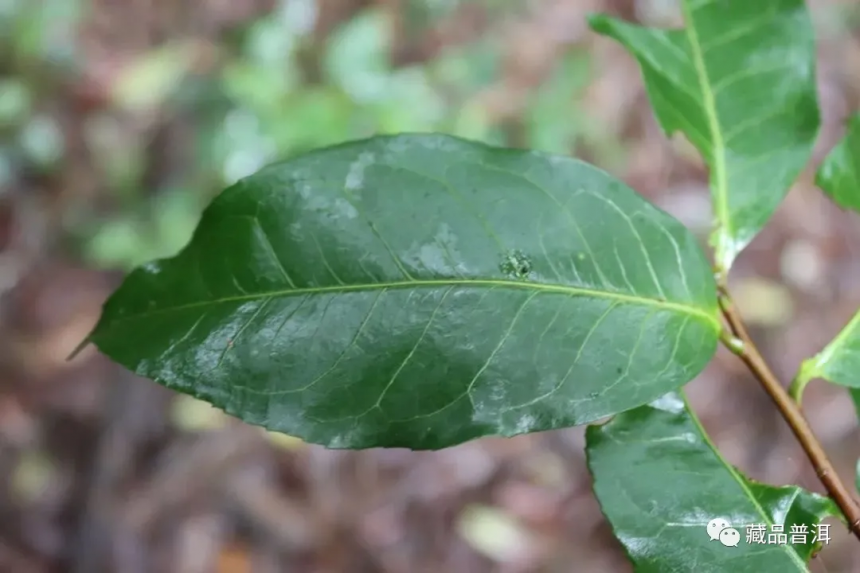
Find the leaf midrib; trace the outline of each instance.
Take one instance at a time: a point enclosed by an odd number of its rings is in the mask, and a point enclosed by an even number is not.
[[[685,31],[690,47],[693,64],[696,71],[703,100],[703,110],[707,119],[712,141],[712,151],[713,163],[712,168],[714,184],[714,208],[715,214],[724,234],[730,237],[731,231],[729,216],[727,178],[725,158],[725,146],[718,117],[714,92],[711,87],[710,80],[696,29],[696,25],[688,0],[684,0],[682,4],[685,23]],[[724,237],[717,245],[716,259],[718,264],[728,266],[728,261],[723,260],[727,255],[723,252],[726,247],[723,243]]]
[[[608,299],[637,305],[655,307],[697,317],[712,325],[717,332],[721,327],[715,314],[708,313],[705,309],[678,303],[619,293],[563,285],[528,282],[521,282],[499,279],[480,279],[474,280],[454,279],[395,281],[390,282],[283,289],[273,291],[236,295],[213,300],[205,300],[176,306],[159,308],[136,314],[119,317],[112,323],[147,317],[154,315],[222,304],[230,302],[238,302],[272,298],[332,293],[406,289],[407,288],[433,288],[459,286],[536,290],[542,292]]]
[[[683,390],[679,390],[687,414],[700,434],[705,444],[738,484],[768,526],[773,526],[774,522],[751,490],[749,482],[735,467],[726,460],[711,439],[691,407],[686,394]],[[793,562],[801,567],[798,571],[808,572],[808,566],[791,545],[779,545],[784,548]]]

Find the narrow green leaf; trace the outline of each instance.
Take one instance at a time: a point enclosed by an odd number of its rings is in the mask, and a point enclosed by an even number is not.
[[[858,312],[831,342],[817,355],[804,361],[801,365],[793,384],[792,394],[798,398],[809,381],[815,378],[821,378],[832,383],[853,388],[860,388],[860,312]]]
[[[845,136],[828,155],[816,174],[816,184],[823,190],[841,207],[860,212],[860,111],[849,120]]]
[[[176,257],[135,270],[107,303],[91,339],[112,359],[169,387],[201,398],[248,422],[335,448],[401,446],[419,449],[440,448],[488,434],[510,435],[581,424],[648,402],[694,378],[714,354],[720,328],[713,275],[694,237],[678,222],[605,173],[574,159],[525,151],[501,149],[448,136],[427,134],[379,137],[320,150],[269,167],[225,190],[206,210],[190,244]]]
[[[586,435],[588,465],[594,479],[594,489],[602,510],[639,573],[699,572],[753,573],[807,571],[806,562],[821,543],[816,538],[819,524],[827,517],[841,515],[832,500],[794,486],[776,487],[755,482],[744,476],[721,457],[681,395],[672,392],[650,404],[619,415],[605,425],[588,427]],[[725,546],[718,536],[720,528],[707,527],[712,520],[721,518],[739,533],[737,546]],[[781,527],[786,536],[782,545],[775,531],[773,525]],[[752,542],[758,535],[761,531],[764,543]]]
[[[727,271],[735,258],[768,221],[809,158],[820,124],[815,82],[815,46],[813,26],[803,0],[681,0],[686,27],[680,31],[645,28],[601,15],[591,17],[591,28],[618,41],[638,60],[655,114],[667,135],[681,130],[702,155],[709,166],[716,228],[712,237],[717,265]]]

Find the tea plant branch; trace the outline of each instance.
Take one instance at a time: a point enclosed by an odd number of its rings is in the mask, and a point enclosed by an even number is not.
[[[724,332],[721,337],[724,344],[746,364],[775,404],[797,438],[825,488],[846,518],[850,531],[860,540],[860,507],[848,489],[842,482],[820,443],[813,433],[798,404],[793,400],[767,364],[751,338],[725,287],[720,285],[720,305],[731,332]]]

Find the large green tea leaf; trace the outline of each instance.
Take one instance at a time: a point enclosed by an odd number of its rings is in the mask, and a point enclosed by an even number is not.
[[[860,212],[860,113],[856,113],[849,121],[845,136],[828,155],[816,174],[816,184],[822,189],[840,206]]]
[[[673,572],[753,573],[807,571],[806,563],[829,527],[818,529],[824,518],[840,515],[837,506],[829,499],[793,486],[777,487],[750,481],[720,456],[682,396],[671,393],[654,402],[619,415],[605,425],[589,427],[586,434],[588,465],[594,479],[594,489],[602,509],[617,537],[626,549],[638,572],[668,573]],[[725,525],[736,529],[735,546],[725,545],[718,534]],[[723,523],[708,524],[716,519],[724,519]]]
[[[592,17],[591,24],[594,30],[621,42],[639,62],[654,112],[667,135],[680,130],[694,144],[709,165],[716,229],[712,237],[718,265],[727,271],[735,258],[768,221],[809,158],[820,124],[815,82],[815,47],[813,27],[803,0],[681,0],[686,25],[683,30],[665,30],[640,27],[602,15]]]
[[[517,150],[505,150],[442,135],[384,136],[317,151],[267,168],[227,189],[207,208],[190,244],[175,258],[150,264],[133,272],[108,301],[91,339],[114,360],[171,388],[197,396],[246,421],[332,447],[404,446],[419,449],[444,447],[487,434],[510,435],[585,423],[647,402],[686,383],[704,367],[715,351],[719,328],[714,280],[703,253],[685,227],[606,174],[577,160]]]
[[[835,384],[855,388],[860,388],[860,312],[858,312],[831,342],[817,355],[803,362],[793,383],[796,388],[795,392],[800,393],[809,381],[815,378],[821,378]]]

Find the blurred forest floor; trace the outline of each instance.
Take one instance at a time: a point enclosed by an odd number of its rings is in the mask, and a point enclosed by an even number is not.
[[[650,25],[677,25],[675,2],[651,0],[0,0],[0,572],[21,573],[241,573],[627,572],[631,570],[599,512],[584,465],[582,428],[503,439],[483,439],[437,453],[395,450],[331,451],[239,424],[213,409],[126,373],[90,348],[71,361],[65,359],[97,320],[102,303],[129,267],[174,253],[190,236],[202,208],[224,186],[279,157],[376,132],[444,131],[496,143],[575,154],[616,174],[706,238],[710,211],[705,169],[687,143],[664,138],[652,117],[637,66],[619,47],[587,31],[585,15],[598,9]],[[820,40],[820,95],[824,123],[814,160],[764,233],[742,256],[733,274],[733,289],[763,351],[786,382],[802,359],[820,349],[860,305],[860,220],[835,208],[811,185],[814,168],[840,135],[844,118],[860,106],[860,6],[853,0],[811,0]],[[801,484],[820,493],[822,487],[772,404],[738,360],[723,352],[688,388],[692,402],[725,456],[760,481]],[[807,415],[847,483],[860,453],[856,415],[844,390],[815,382],[803,400]],[[860,549],[836,526],[832,541],[813,564],[813,572],[860,572]]]

